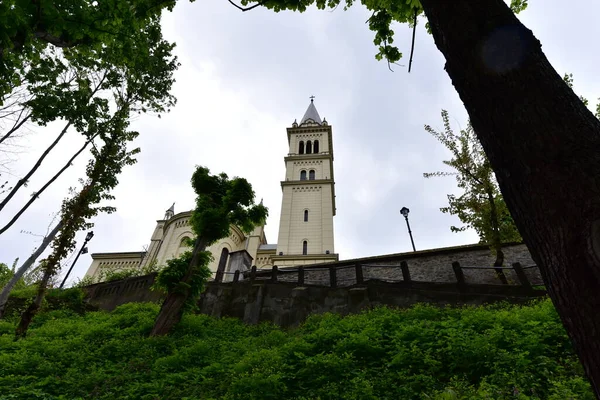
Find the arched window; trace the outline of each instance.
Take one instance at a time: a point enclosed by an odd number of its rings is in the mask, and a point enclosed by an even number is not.
[[[318,154],[319,152],[319,141],[317,140],[316,139],[313,143],[313,153]]]
[[[300,173],[300,180],[305,180],[307,179],[307,175],[306,170],[302,170]]]
[[[310,170],[309,173],[309,180],[315,180],[315,170]]]
[[[308,210],[304,210],[304,222],[307,222],[308,220]]]
[[[307,141],[306,144],[306,154],[311,154],[312,152],[312,145],[311,141]]]
[[[303,248],[302,253],[303,255],[307,255],[307,241],[303,241]]]
[[[181,240],[179,247],[186,247],[190,246],[189,241],[192,240],[188,237],[184,236]]]
[[[305,149],[304,145],[304,141],[300,141],[299,144],[299,154],[304,154]]]

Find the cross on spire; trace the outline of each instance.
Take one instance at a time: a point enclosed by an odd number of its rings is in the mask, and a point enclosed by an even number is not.
[[[311,104],[314,100],[315,96],[313,95],[309,97],[311,100]]]

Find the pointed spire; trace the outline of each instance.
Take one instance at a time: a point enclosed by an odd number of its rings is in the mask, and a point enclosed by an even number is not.
[[[166,220],[168,220],[174,216],[174,209],[175,201],[172,206],[167,210],[166,209],[165,215],[163,219]]]
[[[310,96],[311,102],[308,107],[300,123],[300,125],[301,125],[310,120],[320,125],[322,122],[317,110],[315,106],[314,105],[314,96]]]

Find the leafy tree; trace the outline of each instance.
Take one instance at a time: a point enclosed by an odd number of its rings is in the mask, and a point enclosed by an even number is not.
[[[235,177],[231,179],[224,173],[216,175],[211,175],[209,169],[204,167],[197,167],[192,177],[191,182],[196,194],[196,205],[190,221],[193,230],[197,236],[195,240],[193,251],[179,259],[171,264],[164,276],[164,284],[168,291],[151,333],[152,336],[167,334],[180,321],[186,305],[191,301],[196,301],[204,281],[205,271],[204,267],[208,261],[207,246],[230,234],[230,225],[236,225],[244,232],[251,232],[255,226],[264,222],[268,214],[268,209],[261,204],[255,205],[254,200],[255,195],[251,185],[243,178]],[[187,267],[183,269],[186,264],[182,260],[189,260]]]
[[[452,232],[460,232],[472,227],[476,231],[483,243],[489,244],[496,256],[494,267],[502,267],[504,262],[504,255],[502,251],[502,243],[520,241],[522,240],[500,192],[494,173],[482,147],[474,132],[470,123],[458,135],[454,133],[450,125],[448,111],[442,110],[442,118],[444,125],[444,131],[437,131],[427,124],[424,129],[450,150],[453,158],[442,162],[454,170],[454,172],[446,172],[424,173],[425,178],[445,176],[456,176],[457,186],[465,192],[461,196],[448,195],[449,206],[440,208],[442,212],[457,216],[465,226],[459,227],[451,226]]]
[[[0,286],[4,285],[9,281],[13,274],[13,271],[4,263],[0,263]]]
[[[9,228],[40,195],[50,185],[65,171],[80,154],[90,146],[98,135],[98,126],[110,118],[111,92],[120,92],[124,86],[134,82],[135,86],[130,92],[135,91],[137,99],[131,104],[139,103],[131,112],[166,112],[175,102],[174,97],[169,93],[173,82],[172,73],[178,66],[176,58],[171,55],[174,45],[163,40],[160,24],[160,14],[153,13],[139,21],[139,25],[124,39],[114,40],[110,43],[98,43],[100,47],[91,49],[85,46],[76,48],[61,48],[51,45],[35,54],[26,55],[20,62],[14,82],[7,93],[0,93],[0,129],[6,128],[0,137],[0,144],[15,135],[28,122],[43,126],[52,121],[62,120],[65,124],[56,138],[40,156],[28,172],[13,185],[0,203],[0,210],[8,204],[18,191],[23,189],[38,170],[47,156],[72,129],[85,136],[85,143],[46,184],[32,194],[30,199],[8,224],[0,229],[0,234]],[[66,6],[64,13],[71,14],[68,4],[53,4],[55,12]],[[20,11],[20,2],[12,7],[10,13],[17,15]],[[0,56],[0,66],[3,60]]]
[[[367,24],[375,33],[375,43],[379,49],[378,57],[395,63],[402,55],[393,45],[392,22],[413,22],[419,14],[425,14],[428,29],[446,61],[445,69],[465,106],[474,129],[496,175],[501,192],[518,229],[543,275],[546,287],[575,345],[596,394],[600,399],[600,352],[595,332],[600,332],[600,238],[600,186],[597,173],[600,169],[600,122],[561,78],[542,51],[541,44],[531,31],[521,23],[515,14],[526,7],[527,0],[511,0],[510,8],[503,0],[412,0],[406,1],[360,0],[373,13]],[[337,7],[342,0],[268,0],[261,2],[242,0],[242,5],[263,6],[274,11],[289,10],[303,11],[313,3],[320,9]],[[346,7],[352,6],[355,0],[345,0]]]
[[[43,262],[43,276],[39,284],[35,299],[22,315],[21,320],[16,330],[16,337],[24,337],[33,318],[39,309],[44,298],[49,280],[56,274],[61,262],[75,246],[75,235],[79,230],[89,228],[93,225],[88,221],[100,212],[114,212],[114,207],[97,205],[103,201],[114,199],[110,192],[118,183],[118,175],[125,166],[135,163],[134,155],[138,153],[139,149],[127,150],[127,144],[137,137],[139,133],[128,130],[130,111],[137,94],[129,91],[132,87],[125,87],[125,92],[115,97],[118,107],[111,119],[100,127],[100,137],[104,143],[100,148],[92,148],[93,159],[88,163],[86,170],[87,180],[81,180],[83,188],[77,193],[73,188],[73,196],[63,202],[60,219],[62,226],[52,242],[52,252]]]

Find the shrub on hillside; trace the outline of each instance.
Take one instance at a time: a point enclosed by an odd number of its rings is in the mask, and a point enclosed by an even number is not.
[[[203,315],[186,315],[171,336],[147,338],[159,308],[154,304],[126,304],[111,312],[94,312],[81,315],[56,311],[40,316],[27,338],[15,343],[6,323],[0,325],[0,367],[0,398],[16,398],[179,399],[183,398],[264,399],[536,399],[562,400],[567,399],[594,400],[593,395],[558,317],[549,299],[526,306],[498,305],[483,307],[448,308],[420,305],[404,311],[382,308],[347,317],[330,314],[310,317],[302,327],[286,331],[269,324],[249,326],[230,318],[218,319]]]
[[[64,310],[68,310],[79,314],[96,309],[85,302],[85,292],[80,288],[71,288],[67,289],[49,289],[47,294],[42,304],[42,311]],[[28,306],[36,295],[37,289],[37,285],[31,285],[24,288],[11,291],[6,310],[6,317],[10,319],[19,316]]]

